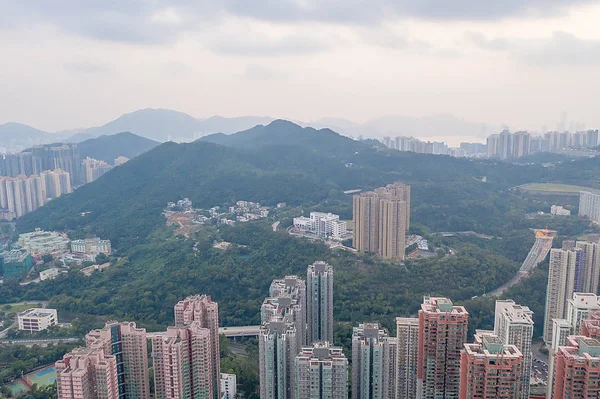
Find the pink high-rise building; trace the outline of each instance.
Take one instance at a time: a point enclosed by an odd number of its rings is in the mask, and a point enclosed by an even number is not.
[[[118,387],[119,397],[130,399],[150,399],[150,393],[148,369],[147,337],[145,328],[137,328],[135,322],[108,322],[103,329],[90,331],[85,337],[87,347],[91,349],[102,349],[106,355],[115,355],[117,370],[116,377]]]
[[[212,301],[210,296],[204,295],[196,295],[188,297],[184,300],[177,303],[174,308],[175,320],[175,326],[179,328],[189,326],[193,322],[199,322],[199,326],[210,331],[211,367],[212,367],[211,376],[213,391],[213,399],[220,399],[219,391],[220,387],[220,358],[219,335],[218,324],[219,326],[218,311],[218,304]]]
[[[468,314],[463,306],[453,306],[453,302],[446,298],[439,298],[425,297],[419,313],[419,331],[417,383],[417,399],[434,399],[441,398],[450,399],[459,397],[460,375],[460,355],[464,344],[467,340]]]
[[[76,348],[55,363],[57,385],[58,399],[119,399],[119,394],[117,384],[117,372],[116,357],[113,355],[106,355],[102,349],[80,348]]]
[[[554,373],[554,380],[551,399],[573,399],[596,398],[600,397],[600,340],[590,338],[583,336],[570,336],[567,341],[567,345],[559,347],[555,355],[553,367]]]
[[[522,385],[521,376],[523,361],[523,355],[515,345],[505,345],[500,338],[491,334],[477,334],[475,344],[464,344],[464,350],[461,355],[459,399],[494,399],[498,398],[511,399],[517,399],[521,397]]]
[[[211,333],[209,329],[202,327],[200,321],[193,321],[190,325],[180,328],[170,326],[166,332],[154,335],[152,341],[152,353],[154,369],[155,397],[162,399],[177,399],[181,398],[202,399],[212,398],[217,390],[212,381],[212,364]]]

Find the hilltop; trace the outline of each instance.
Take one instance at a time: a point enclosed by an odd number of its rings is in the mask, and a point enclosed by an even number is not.
[[[112,164],[119,155],[131,159],[159,145],[160,143],[137,135],[130,132],[123,132],[112,135],[104,135],[94,139],[88,139],[78,144],[79,152],[82,158],[88,157],[104,161]]]

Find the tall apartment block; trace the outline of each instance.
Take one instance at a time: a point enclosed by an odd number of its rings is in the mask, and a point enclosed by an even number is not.
[[[391,354],[397,350],[396,339],[392,338],[392,342],[390,346],[390,337],[378,324],[361,324],[353,329],[352,344],[352,399],[393,399],[395,395],[395,368],[396,362],[391,361],[396,357]]]
[[[150,393],[148,370],[148,359],[146,330],[142,328],[137,328],[135,322],[108,322],[103,329],[90,331],[85,337],[87,347],[93,349],[102,349],[105,354],[114,356],[116,360],[116,378],[118,390],[118,397],[124,399],[149,399]]]
[[[347,399],[348,395],[348,361],[343,352],[341,347],[332,347],[328,342],[318,342],[309,347],[304,347],[300,353],[295,357],[295,390],[294,399],[315,399],[319,398],[338,399]],[[261,399],[265,398],[261,394]]]
[[[325,262],[318,261],[308,266],[306,283],[307,295],[307,341],[311,343],[319,341],[333,342],[333,267]]]
[[[210,330],[210,346],[212,359],[211,364],[212,370],[211,374],[212,378],[213,395],[214,399],[220,399],[219,391],[220,385],[220,358],[219,335],[218,324],[219,326],[218,311],[218,304],[212,301],[210,296],[204,295],[194,295],[187,298],[177,303],[174,308],[175,322],[175,327],[184,327],[189,325],[195,321],[199,322],[200,327]]]
[[[86,399],[90,398],[107,399],[119,399],[117,379],[117,371],[116,356],[105,354],[102,349],[82,348],[76,348],[55,363],[58,399]]]
[[[592,221],[600,222],[600,194],[594,193],[587,191],[581,191],[580,194],[579,208],[578,215],[583,216],[589,217]]]
[[[523,357],[521,376],[521,399],[529,399],[532,358],[532,347],[531,349],[534,328],[533,313],[527,306],[522,306],[517,304],[511,300],[497,300],[495,306],[495,316],[494,333],[504,345],[514,345],[521,353]]]
[[[440,398],[451,399],[459,397],[460,377],[460,354],[464,344],[467,340],[468,314],[464,307],[453,305],[452,301],[446,298],[425,297],[419,313],[419,333],[418,356],[417,385],[417,399],[435,399]]]
[[[576,270],[581,263],[581,252],[567,249],[551,249],[550,254],[548,285],[547,289],[545,315],[544,340],[548,345],[552,339],[552,320],[555,318],[562,319],[566,318],[567,302],[572,296],[574,291]]]
[[[286,322],[282,316],[273,316],[270,321],[262,324],[259,333],[259,360],[260,394],[260,399],[287,399],[294,398],[294,380],[295,376],[294,369],[294,360],[299,351],[299,347],[296,337],[296,331],[294,323]]]
[[[576,250],[582,251],[582,261],[584,270],[581,285],[577,292],[591,293],[598,294],[598,285],[600,278],[600,244],[596,235],[592,237],[588,237],[588,241],[577,241],[575,245]]]
[[[583,336],[570,336],[565,346],[559,347],[556,353],[553,368],[553,380],[551,396],[546,397],[556,399],[579,398],[595,398],[600,396],[600,341],[596,339],[590,338]]]
[[[303,346],[308,344],[307,336],[306,315],[306,286],[305,281],[296,276],[287,276],[283,279],[279,279],[273,280],[269,290],[270,298],[265,299],[261,312],[261,322],[268,322],[273,315],[281,315],[286,316],[287,321],[292,321],[295,323],[298,345]]]
[[[419,333],[419,318],[396,318],[397,334],[397,355],[396,378],[396,398],[416,399],[417,395],[417,373]]]
[[[212,372],[213,368],[212,343],[212,334],[209,328],[203,328],[200,321],[194,321],[183,327],[169,327],[166,332],[154,335],[152,341],[152,353],[154,369],[155,393],[155,399],[177,399],[181,398],[200,399],[209,399],[214,397],[214,392],[219,390],[213,383]]]
[[[570,326],[570,332],[573,336],[579,334],[581,325],[583,321],[588,319],[593,311],[600,310],[600,297],[593,293],[574,293],[572,298],[568,300],[567,311],[567,317],[566,319]]]
[[[568,337],[571,336],[571,324],[565,319],[553,319],[552,323],[553,327],[552,334],[552,341],[549,347],[548,375],[547,384],[547,389],[546,398],[553,398],[554,376],[554,369],[555,355],[558,351],[559,347],[566,345]]]
[[[410,186],[399,182],[377,189],[373,192],[367,192],[353,196],[354,248],[362,252],[371,252],[386,259],[404,259],[406,235],[410,224]]]
[[[476,342],[472,344],[464,344],[464,350],[461,355],[460,376],[460,399],[494,399],[498,398],[511,399],[518,399],[522,397],[521,389],[522,383],[521,373],[523,369],[523,357],[517,346],[504,344],[500,338],[492,334],[476,335]]]

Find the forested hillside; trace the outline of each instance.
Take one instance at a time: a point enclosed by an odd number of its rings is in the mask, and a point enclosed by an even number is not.
[[[79,153],[82,158],[88,157],[105,161],[112,165],[116,157],[122,156],[131,159],[159,145],[160,143],[134,134],[129,132],[123,132],[112,135],[106,135],[96,138],[83,141],[78,144]]]

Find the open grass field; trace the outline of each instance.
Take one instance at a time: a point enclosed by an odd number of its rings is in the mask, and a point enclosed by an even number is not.
[[[16,396],[28,391],[29,389],[22,381],[18,380],[15,381],[9,384],[7,384],[7,386],[13,396]]]
[[[35,308],[39,307],[39,302],[29,302],[25,303],[13,304],[9,304],[1,305],[0,308],[4,311],[9,313],[18,312],[22,312],[26,310],[31,308]]]
[[[581,186],[563,184],[551,183],[531,183],[518,186],[519,189],[530,192],[535,193],[545,194],[574,195],[579,195],[579,191],[589,191],[593,192],[600,193],[600,190],[595,189]]]

